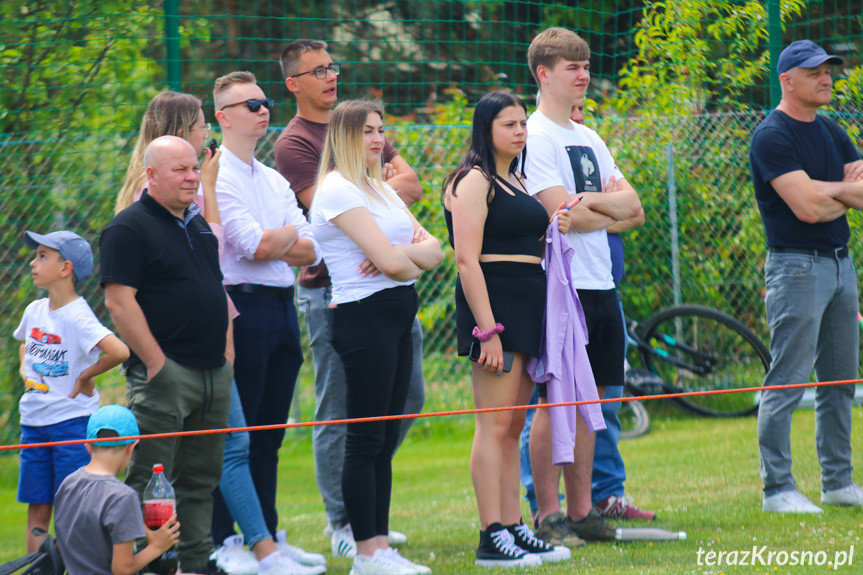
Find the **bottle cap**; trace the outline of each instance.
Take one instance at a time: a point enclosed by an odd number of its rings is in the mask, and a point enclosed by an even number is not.
[[[164,468],[163,464],[159,463],[157,463],[153,465],[153,472],[156,473],[160,473],[164,472]]]

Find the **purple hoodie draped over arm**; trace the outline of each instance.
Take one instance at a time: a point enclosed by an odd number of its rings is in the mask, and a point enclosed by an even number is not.
[[[589,342],[583,309],[571,280],[571,265],[573,250],[558,229],[558,224],[556,216],[546,231],[545,263],[547,276],[547,294],[543,344],[539,359],[529,357],[527,369],[535,381],[547,384],[549,403],[599,400],[597,389],[585,346]],[[576,432],[576,406],[575,406],[549,408],[552,439],[552,460],[555,465],[566,465],[574,462],[573,454]],[[577,406],[578,410],[592,433],[606,428],[599,403]]]

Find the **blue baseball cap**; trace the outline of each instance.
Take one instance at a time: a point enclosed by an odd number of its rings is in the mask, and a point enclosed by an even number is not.
[[[777,73],[782,74],[795,67],[808,68],[813,68],[818,66],[825,62],[837,65],[842,65],[845,61],[840,57],[828,54],[825,50],[810,40],[799,40],[792,43],[783,50],[779,57],[777,65]]]
[[[74,275],[79,282],[91,275],[93,271],[94,261],[92,250],[88,242],[78,235],[70,231],[58,231],[43,235],[30,231],[26,231],[22,238],[28,246],[35,249],[40,245],[57,250],[65,260],[72,262]]]
[[[99,439],[99,432],[103,430],[111,430],[117,433],[119,437],[136,436],[140,434],[138,425],[134,414],[126,407],[119,405],[107,405],[100,408],[89,417],[87,428],[87,439]],[[126,439],[125,440],[98,442],[93,445],[106,446],[119,446],[134,443],[135,439]]]

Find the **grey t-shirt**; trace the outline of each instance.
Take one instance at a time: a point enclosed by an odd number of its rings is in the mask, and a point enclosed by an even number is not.
[[[146,535],[140,499],[136,491],[113,476],[91,474],[81,468],[68,476],[62,483],[55,497],[55,530],[60,550],[69,575],[111,575],[113,545],[131,541]]]

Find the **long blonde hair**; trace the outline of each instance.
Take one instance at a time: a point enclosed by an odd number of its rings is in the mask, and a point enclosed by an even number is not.
[[[115,206],[115,214],[120,212],[132,204],[136,193],[140,191],[146,178],[144,162],[144,153],[148,145],[159,136],[181,134],[186,140],[197,119],[203,103],[200,99],[189,94],[166,91],[159,94],[152,99],[142,120],[139,136],[130,161],[123,186],[118,195]]]
[[[384,185],[382,177],[382,167],[379,162],[367,168],[363,141],[366,122],[370,113],[376,113],[383,118],[383,110],[380,104],[367,100],[351,100],[339,104],[333,111],[329,124],[318,174],[317,185],[319,186],[330,171],[338,171],[346,179],[362,190],[373,202],[382,200],[366,190],[368,184],[381,195],[387,197],[392,201],[396,200]]]

